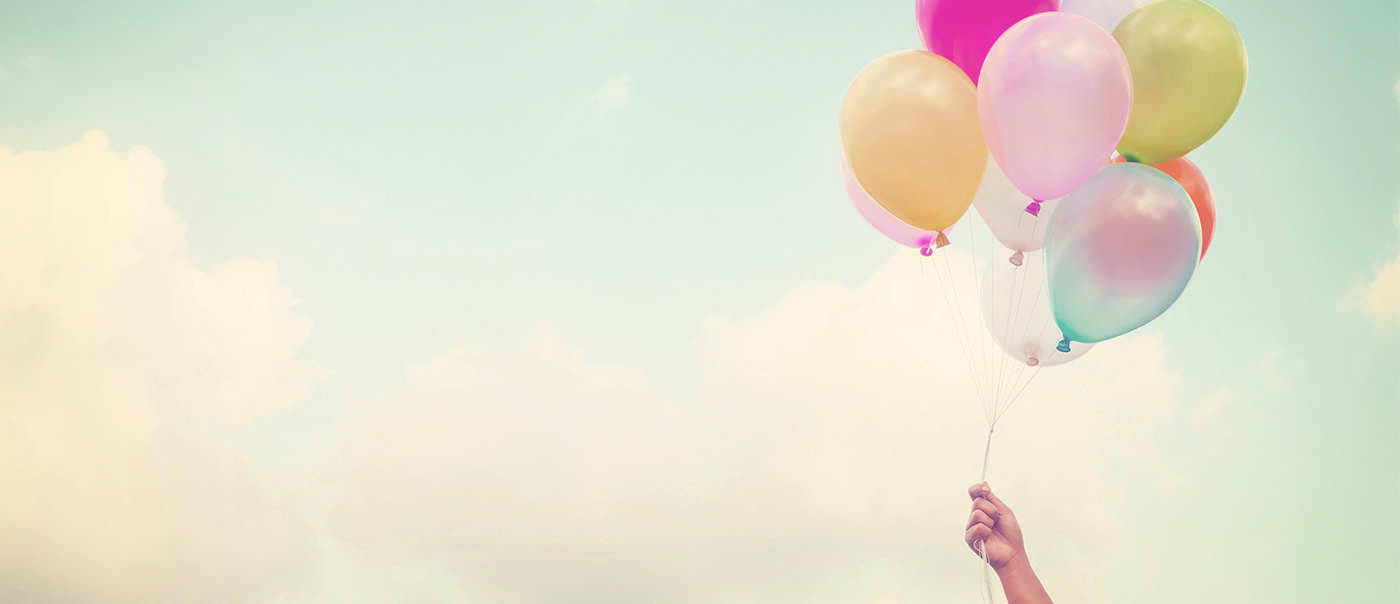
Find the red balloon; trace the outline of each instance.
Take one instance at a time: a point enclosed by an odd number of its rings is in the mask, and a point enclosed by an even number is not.
[[[1180,157],[1154,166],[1153,167],[1169,175],[1185,189],[1195,206],[1201,222],[1202,234],[1201,258],[1203,258],[1211,242],[1216,219],[1216,207],[1213,195],[1203,174],[1196,165],[1184,157]],[[1120,156],[1114,159],[1113,164],[1127,161]]]

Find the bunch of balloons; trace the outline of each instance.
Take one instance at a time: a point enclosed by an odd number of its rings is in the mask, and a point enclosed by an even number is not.
[[[845,187],[858,212],[883,234],[930,257],[950,242],[949,231],[973,206],[1007,253],[1007,262],[988,262],[978,283],[984,327],[1009,357],[1031,367],[1059,364],[1082,354],[1087,345],[1128,333],[1158,317],[1179,297],[1211,243],[1216,205],[1203,174],[1185,155],[1212,138],[1235,112],[1246,84],[1247,58],[1240,34],[1224,14],[1203,0],[1098,0],[967,0],[916,0],[916,16],[926,50],[903,50],[876,59],[857,75],[846,93],[839,119]],[[1005,402],[1020,392],[986,376],[978,392]],[[1036,330],[1038,321],[1055,322],[1057,331]],[[1027,254],[1043,249],[1038,262]]]

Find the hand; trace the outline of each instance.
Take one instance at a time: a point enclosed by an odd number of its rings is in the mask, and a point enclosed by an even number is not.
[[[973,501],[972,510],[965,532],[965,542],[981,556],[981,548],[985,547],[987,562],[998,572],[1015,562],[1025,563],[1024,544],[1020,527],[1012,511],[995,495],[991,493],[988,483],[982,482],[969,487],[969,495]]]

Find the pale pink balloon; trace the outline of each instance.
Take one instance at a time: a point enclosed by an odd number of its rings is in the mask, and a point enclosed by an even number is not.
[[[1091,20],[1075,15],[1057,12],[1033,15],[1011,27],[993,46],[984,63],[978,89],[979,119],[992,156],[1011,182],[1032,200],[1044,201],[1067,195],[1096,172],[1117,146],[1125,131],[1132,105],[1132,79],[1127,59],[1113,36]]]
[[[843,155],[841,159],[841,168],[846,192],[852,204],[861,216],[877,230],[889,238],[902,245],[917,248],[928,248],[938,243],[939,232],[920,229],[904,222],[885,209],[866,192],[856,179]],[[951,226],[943,232],[951,231]]]

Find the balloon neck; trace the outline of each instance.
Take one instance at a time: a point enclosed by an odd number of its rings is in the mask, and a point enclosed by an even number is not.
[[[1024,257],[1023,252],[1018,250],[1013,253],[1008,259],[1009,263],[1014,266],[1019,267],[1023,265]]]
[[[1070,340],[1066,337],[1063,337],[1057,345],[1056,349],[1060,352],[1065,353],[1069,353],[1071,350],[1070,346],[1071,344]]]
[[[1036,367],[1041,362],[1036,357],[1032,356],[1027,359],[1026,364],[1031,367]]]
[[[1039,200],[1034,200],[1026,206],[1025,211],[1033,216],[1038,217],[1040,213],[1042,206],[1042,202]]]
[[[919,249],[922,256],[927,257],[931,256],[933,253],[933,248],[928,245],[925,245]]]
[[[937,248],[941,248],[946,246],[950,244],[950,242],[946,235],[942,232],[939,232],[936,238],[935,243]]]

